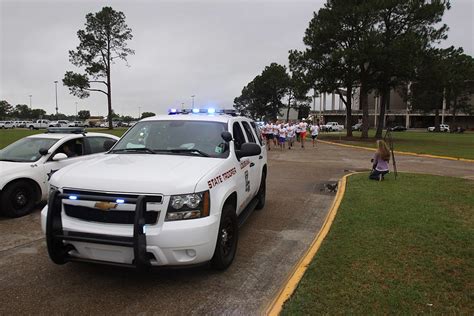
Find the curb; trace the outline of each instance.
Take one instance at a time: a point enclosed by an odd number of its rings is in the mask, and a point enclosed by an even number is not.
[[[313,240],[310,246],[303,256],[294,267],[288,278],[279,290],[277,296],[273,299],[264,312],[265,315],[278,315],[281,311],[285,302],[289,299],[295,290],[299,283],[312,260],[319,249],[323,241],[330,229],[336,215],[345,192],[347,177],[358,172],[353,172],[342,177],[342,178],[338,183],[338,191],[324,222],[322,228]]]
[[[444,159],[456,161],[461,161],[465,162],[474,163],[474,159],[460,158],[451,157],[447,156],[442,156],[427,154],[421,154],[410,152],[399,151],[395,150],[394,153],[398,154],[405,155],[420,157],[431,158],[440,159]],[[322,140],[318,140],[318,142],[324,143],[326,144],[335,145],[343,147],[362,149],[372,151],[376,151],[376,149],[375,148],[371,148],[360,146],[345,144],[330,141]]]

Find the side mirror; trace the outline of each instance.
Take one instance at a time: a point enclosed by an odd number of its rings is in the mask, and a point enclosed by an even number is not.
[[[222,139],[227,142],[233,141],[232,140],[233,138],[231,133],[227,131],[223,131],[221,134]]]
[[[103,147],[105,151],[109,151],[113,146],[116,142],[116,140],[106,140],[103,145]]]
[[[41,155],[43,156],[48,154],[48,149],[44,148],[40,148],[39,151],[40,155]]]
[[[243,157],[254,156],[261,154],[261,148],[258,144],[254,143],[244,143],[243,145],[242,143],[241,149],[236,151],[236,155],[239,160]]]
[[[58,153],[54,155],[52,159],[54,161],[58,161],[63,160],[68,158],[68,156],[66,154],[62,153]]]

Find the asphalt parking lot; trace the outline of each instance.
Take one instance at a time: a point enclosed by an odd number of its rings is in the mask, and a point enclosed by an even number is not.
[[[255,212],[241,229],[237,256],[232,266],[226,272],[216,272],[205,266],[187,269],[157,269],[147,273],[139,273],[130,269],[88,264],[70,264],[58,266],[49,261],[39,223],[39,210],[28,216],[18,219],[0,218],[0,314],[26,313],[31,314],[62,313],[78,314],[103,313],[111,314],[120,313],[198,314],[254,314],[262,312],[278,290],[321,226],[335,194],[323,190],[325,183],[336,181],[347,172],[369,169],[371,152],[324,144],[320,144],[317,149],[310,148],[285,151],[273,150],[269,152],[269,163],[267,203],[263,210]],[[397,159],[399,170],[429,173],[474,179],[474,169],[472,163],[413,157],[398,155]]]

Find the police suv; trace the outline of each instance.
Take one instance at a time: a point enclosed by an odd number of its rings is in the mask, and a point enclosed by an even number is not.
[[[239,227],[253,210],[263,208],[265,203],[267,164],[267,153],[255,122],[247,118],[231,115],[230,111],[204,110],[193,109],[180,111],[172,110],[170,114],[143,119],[127,131],[108,153],[99,158],[61,169],[53,175],[48,205],[42,210],[42,227],[46,237],[49,255],[53,262],[61,264],[71,261],[90,262],[139,267],[192,265],[210,261],[215,269],[226,269],[233,261],[237,248]]]

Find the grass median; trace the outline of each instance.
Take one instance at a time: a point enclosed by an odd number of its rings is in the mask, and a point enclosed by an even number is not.
[[[346,192],[330,231],[290,300],[284,306],[283,315],[304,314],[417,314],[424,313],[447,314],[474,314],[474,186],[472,181],[455,178],[401,173],[396,181],[391,174],[383,182],[369,181],[365,173],[349,177]]]
[[[22,129],[16,128],[18,129],[0,129],[0,149],[1,149],[16,141],[20,139],[34,134],[45,133],[46,131],[45,129],[35,130]],[[112,130],[107,129],[103,128],[90,128],[92,129],[85,129],[90,132],[96,132],[112,134],[120,137],[128,128],[116,128]]]
[[[392,132],[395,150],[418,153],[419,154],[427,154],[459,158],[474,159],[474,133],[468,132],[461,134],[439,133],[433,133],[414,131],[408,131],[404,132]],[[347,139],[345,132],[340,132],[320,133],[319,139],[364,147],[375,148],[375,140],[373,137],[376,131],[372,130],[369,133],[370,138],[366,140],[360,140],[360,132],[354,132],[354,137]]]

